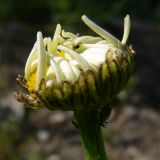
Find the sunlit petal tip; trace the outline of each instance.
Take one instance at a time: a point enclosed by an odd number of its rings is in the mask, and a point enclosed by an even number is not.
[[[87,17],[86,15],[82,15],[81,19],[84,21]]]
[[[42,33],[43,32],[39,31],[37,33],[37,40],[40,40],[42,37]]]
[[[129,36],[130,28],[130,15],[129,17],[128,13],[124,19],[124,30],[123,37],[121,42],[122,44],[126,44]]]

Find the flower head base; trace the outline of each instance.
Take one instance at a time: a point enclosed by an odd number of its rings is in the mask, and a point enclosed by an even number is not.
[[[97,25],[85,16],[81,16],[83,21],[87,25],[101,37],[85,36],[79,36],[69,32],[64,31],[58,23],[53,38],[47,37],[43,38],[41,31],[37,33],[37,39],[30,54],[26,63],[24,77],[19,75],[18,80],[19,84],[28,92],[22,93],[15,93],[17,99],[27,105],[34,107],[46,107],[52,110],[90,110],[98,108],[96,107],[102,108],[113,99],[114,96],[117,95],[126,84],[132,71],[133,65],[133,56],[134,51],[126,45],[130,29],[130,20],[128,14],[124,20],[124,34],[121,42],[109,33]]]

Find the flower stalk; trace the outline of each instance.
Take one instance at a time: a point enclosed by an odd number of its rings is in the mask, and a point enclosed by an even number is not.
[[[83,145],[85,156],[86,160],[107,160],[103,139],[102,135],[101,128],[99,125],[98,120],[98,112],[97,110],[94,110],[90,111],[75,111],[74,113],[75,119],[77,123],[78,127],[81,137]]]

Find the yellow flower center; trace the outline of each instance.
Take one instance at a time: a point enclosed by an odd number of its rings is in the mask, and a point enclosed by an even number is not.
[[[60,56],[64,58],[65,58],[65,53],[61,51],[60,53],[59,51]]]
[[[29,79],[27,82],[27,87],[30,92],[33,92],[31,91],[35,90],[36,80],[36,70],[35,70],[30,74]]]

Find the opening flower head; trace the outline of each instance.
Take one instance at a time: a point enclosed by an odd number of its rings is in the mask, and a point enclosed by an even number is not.
[[[51,37],[43,37],[41,32],[37,32],[37,39],[29,56],[26,63],[24,76],[18,76],[17,80],[22,87],[27,91],[25,92],[14,93],[18,100],[32,107],[46,107],[52,110],[91,110],[97,107],[102,108],[113,99],[115,95],[117,95],[126,84],[132,71],[133,63],[133,50],[126,45],[130,29],[130,19],[128,14],[124,20],[124,32],[122,42],[96,24],[84,15],[83,14],[82,19],[86,25],[99,35],[97,37],[91,36],[80,36],[63,30],[60,24],[57,25],[53,38]]]

